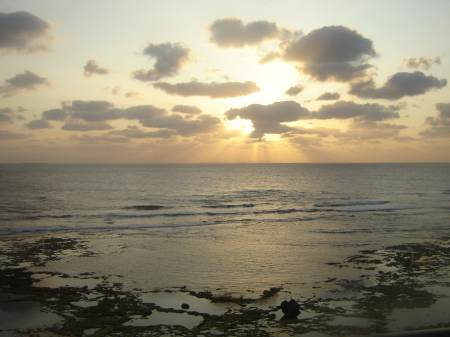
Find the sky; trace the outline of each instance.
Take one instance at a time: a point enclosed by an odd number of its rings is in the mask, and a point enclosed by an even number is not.
[[[0,0],[0,163],[232,163],[255,162],[311,163],[432,162],[450,162],[450,20],[450,0],[185,0],[76,0]]]

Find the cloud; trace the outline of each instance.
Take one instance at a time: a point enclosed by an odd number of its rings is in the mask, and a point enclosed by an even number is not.
[[[399,118],[399,114],[396,112],[399,108],[387,107],[375,103],[373,104],[358,104],[353,102],[339,101],[332,104],[324,105],[320,107],[317,111],[313,112],[311,117],[315,119],[344,119],[357,118],[361,121],[379,121]]]
[[[98,61],[91,59],[90,61],[89,59],[84,67],[84,74],[86,77],[90,77],[95,74],[102,75],[107,75],[111,73],[111,69],[110,71],[109,69],[100,67]]]
[[[176,135],[177,132],[173,130],[163,129],[165,130],[149,131],[144,131],[139,129],[131,128],[127,128],[129,129],[111,131],[107,134],[114,135],[123,136],[123,137],[135,139],[150,138],[170,138],[175,135]]]
[[[143,126],[155,128],[171,129],[176,131],[180,135],[187,137],[195,134],[216,132],[224,128],[223,127],[220,118],[213,116],[205,114],[199,115],[196,120],[187,119],[181,115],[174,114],[170,115],[162,116],[149,120],[141,120],[140,122]]]
[[[299,84],[294,86],[293,86],[286,90],[287,91],[283,94],[290,96],[295,96],[299,94],[301,92],[306,88],[306,86]]]
[[[441,62],[442,56],[438,56],[433,58],[428,58],[428,59],[423,57],[415,58],[403,59],[402,64],[403,65],[408,68],[413,69],[429,69],[432,65],[433,64],[440,64]]]
[[[112,129],[112,126],[104,122],[93,122],[87,123],[71,122],[67,122],[62,126],[62,130],[71,131],[79,131],[84,132],[98,130],[108,130]]]
[[[450,103],[437,103],[435,106],[438,111],[437,117],[427,117],[425,123],[429,127],[423,131],[419,132],[419,136],[420,135],[427,138],[450,138]]]
[[[407,127],[403,125],[396,125],[385,123],[381,123],[371,120],[362,120],[351,123],[347,131],[341,132],[336,132],[333,136],[337,138],[342,139],[349,141],[377,141],[381,139],[399,139],[398,135],[400,131],[406,129]]]
[[[196,114],[201,114],[202,112],[202,110],[196,106],[184,105],[175,105],[172,109],[173,112],[178,112],[182,113],[195,115]]]
[[[156,59],[154,66],[154,68],[147,70],[141,69],[132,73],[132,77],[141,81],[157,81],[165,77],[172,77],[178,74],[181,69],[188,63],[192,61],[192,51],[181,43],[162,43],[160,44],[150,44],[144,49],[143,54]]]
[[[396,100],[406,96],[415,96],[423,94],[433,89],[439,89],[444,87],[448,84],[446,79],[439,79],[433,76],[426,76],[423,72],[415,71],[411,73],[405,72],[399,72],[389,77],[385,83],[381,87],[377,88],[373,79],[363,82],[351,83],[349,93],[360,98],[371,99],[379,99]]]
[[[261,91],[261,89],[257,86],[255,82],[248,81],[244,82],[227,82],[219,83],[215,82],[207,83],[193,81],[186,83],[171,84],[166,82],[160,82],[153,84],[154,87],[162,90],[168,94],[187,97],[192,96],[208,96],[213,99],[222,98],[229,98],[246,96]]]
[[[68,109],[71,117],[77,119],[81,119],[88,122],[99,122],[109,120],[114,120],[122,118],[122,111],[119,109],[115,109],[113,104],[109,102],[105,101],[86,101],[76,100],[72,102],[72,104]]]
[[[254,104],[241,108],[228,110],[225,114],[225,117],[229,120],[233,120],[239,117],[246,120],[251,120],[254,130],[249,136],[251,138],[261,138],[266,134],[281,134],[289,132],[294,132],[298,129],[281,124],[282,123],[298,121],[302,119],[306,119],[310,117],[310,111],[302,107],[299,103],[292,101],[284,101],[282,102],[278,102],[268,105]]]
[[[17,12],[0,12],[0,51],[2,50],[6,53],[21,53],[28,54],[46,51],[49,51],[53,41],[52,32],[53,26],[42,19],[31,13],[22,11]]]
[[[63,121],[67,116],[67,112],[62,109],[49,109],[51,110],[44,111],[42,114],[42,120],[46,120]]]
[[[347,82],[359,77],[366,76],[366,71],[373,66],[365,62],[377,54],[373,47],[372,41],[364,37],[358,32],[343,26],[327,26],[311,31],[309,34],[295,38],[280,44],[280,50],[278,53],[272,52],[260,59],[260,62],[268,62],[278,58],[286,62],[293,62],[298,64],[297,68],[300,73],[307,75],[319,81],[326,81]]]
[[[122,113],[123,118],[131,120],[134,119],[138,120],[147,119],[153,119],[157,117],[161,116],[165,114],[165,110],[160,108],[158,108],[152,105],[139,105],[141,106],[136,106],[128,108],[125,111],[123,115]]]
[[[1,109],[0,110],[0,123],[5,122],[12,123],[13,117],[13,113],[14,111],[10,108],[3,108]]]
[[[143,97],[142,93],[138,92],[128,92],[123,95],[127,98],[131,98],[142,99]]]
[[[30,130],[34,130],[48,128],[52,128],[51,124],[48,121],[44,120],[33,120],[26,124],[26,127]]]
[[[5,141],[21,139],[28,138],[29,136],[25,134],[20,133],[16,133],[8,130],[0,130],[0,141]]]
[[[332,93],[330,92],[326,92],[322,94],[315,99],[316,101],[327,100],[338,100],[340,98],[340,94],[336,92]]]
[[[38,90],[38,87],[43,85],[50,86],[50,81],[46,78],[40,76],[28,70],[27,70],[22,74],[18,74],[11,78],[6,80],[4,85],[0,87],[0,92],[4,98],[10,97],[18,94],[24,90],[31,91]]]
[[[214,44],[221,48],[242,48],[248,46],[253,46],[258,45],[266,41],[278,38],[283,30],[277,27],[276,24],[263,20],[250,22],[246,24],[239,18],[232,17],[228,18],[215,20],[208,28],[211,34],[209,42]]]

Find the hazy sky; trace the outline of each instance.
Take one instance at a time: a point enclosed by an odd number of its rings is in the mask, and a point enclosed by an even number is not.
[[[185,0],[70,0],[0,0],[0,162],[101,163],[264,162],[450,162],[450,0]]]

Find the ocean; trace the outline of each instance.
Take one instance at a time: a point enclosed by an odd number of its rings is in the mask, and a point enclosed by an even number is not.
[[[0,235],[29,235],[34,233],[80,235],[104,240],[106,246],[122,247],[121,254],[99,264],[103,268],[130,275],[137,281],[146,276],[145,285],[155,287],[184,285],[196,288],[226,288],[234,291],[312,281],[325,278],[330,271],[324,263],[342,258],[361,249],[378,248],[388,245],[429,240],[450,235],[450,164],[172,164],[168,165],[26,164],[0,164]],[[154,272],[152,278],[142,271],[146,264]]]

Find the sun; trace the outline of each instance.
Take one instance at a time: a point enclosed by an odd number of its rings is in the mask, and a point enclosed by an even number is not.
[[[237,130],[242,131],[243,135],[247,135],[248,134],[254,130],[252,122],[249,120],[241,119],[239,116],[235,119],[230,121],[225,121],[225,124],[229,130]]]

